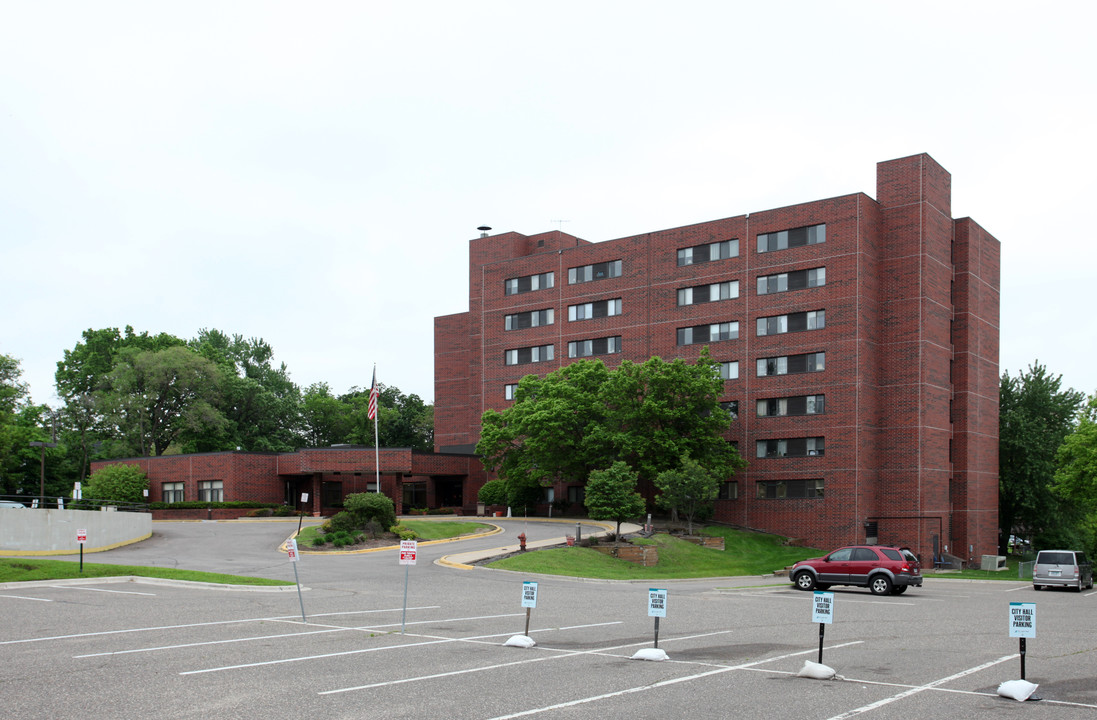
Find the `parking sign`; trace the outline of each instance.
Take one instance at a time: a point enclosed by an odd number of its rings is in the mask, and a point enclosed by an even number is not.
[[[417,541],[413,540],[402,540],[400,546],[400,556],[399,565],[416,565]]]

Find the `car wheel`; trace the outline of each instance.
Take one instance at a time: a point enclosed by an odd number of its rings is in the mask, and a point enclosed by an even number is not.
[[[1033,586],[1033,590],[1036,591],[1038,591],[1042,589],[1042,586],[1038,585],[1039,584],[1034,584]]]
[[[1080,578],[1075,589],[1077,593],[1081,593],[1083,589],[1083,583],[1081,579]]]
[[[870,578],[869,587],[870,591],[876,595],[886,595],[891,594],[893,586],[892,582],[886,575],[877,575]]]
[[[814,577],[810,572],[802,571],[795,576],[795,583],[798,589],[806,591],[813,590],[816,586],[816,582]]]
[[[891,591],[893,595],[900,595],[904,593],[909,587],[904,585],[902,586],[897,586],[893,587]]]

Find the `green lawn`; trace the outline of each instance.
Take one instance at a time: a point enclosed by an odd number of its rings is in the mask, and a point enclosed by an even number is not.
[[[639,542],[654,544],[658,547],[659,561],[656,566],[646,568],[627,561],[614,559],[591,549],[579,547],[550,549],[526,553],[491,563],[489,567],[532,573],[554,574],[606,579],[658,579],[753,575],[769,574],[801,559],[820,556],[819,550],[781,545],[784,539],[777,536],[739,531],[724,527],[710,526],[704,529],[704,534],[724,536],[726,549],[722,551],[703,547],[663,534]]]
[[[136,576],[223,584],[275,586],[295,584],[288,581],[166,568],[85,563],[81,574],[79,561],[48,560],[35,558],[0,558],[0,582],[7,582],[124,576],[131,575]]]

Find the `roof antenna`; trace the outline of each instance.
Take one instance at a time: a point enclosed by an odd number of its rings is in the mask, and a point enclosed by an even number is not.
[[[481,233],[479,237],[484,238],[488,237],[488,232],[492,229],[490,226],[482,225],[477,228]]]
[[[570,220],[550,220],[550,222],[555,223],[558,225],[558,231],[562,231],[562,224],[568,222],[570,222]]]

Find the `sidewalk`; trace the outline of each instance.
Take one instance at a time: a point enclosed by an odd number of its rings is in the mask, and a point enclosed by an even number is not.
[[[499,547],[453,554],[442,557],[437,562],[442,565],[464,569],[472,569],[475,563],[493,557],[515,553],[520,551],[520,545],[517,543]],[[576,522],[603,527],[602,531],[591,533],[589,537],[601,537],[616,530],[616,523],[580,519],[574,520],[570,518],[566,522],[570,524]],[[567,534],[538,541],[527,542],[526,546],[527,550],[565,545]],[[621,523],[621,534],[627,534],[642,531],[642,526],[634,523]],[[543,521],[548,519],[538,519]]]

